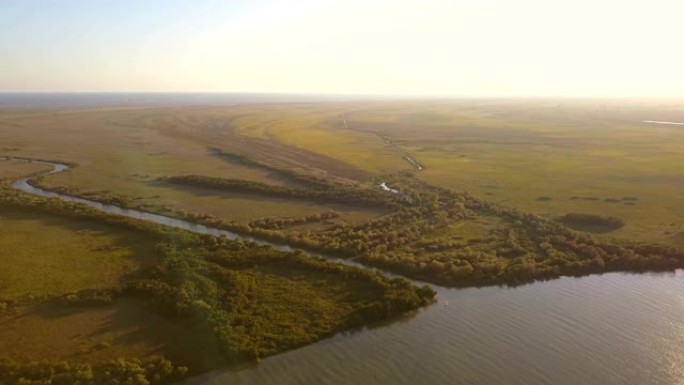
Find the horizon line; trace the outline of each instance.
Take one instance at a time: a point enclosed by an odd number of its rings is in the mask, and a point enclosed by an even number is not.
[[[462,99],[521,99],[525,98],[532,99],[590,99],[647,100],[684,100],[684,96],[664,95],[573,95],[551,94],[472,94],[424,93],[391,93],[369,92],[335,92],[313,91],[292,92],[282,91],[0,91],[0,95],[58,95],[116,94],[127,95],[135,94],[144,95],[169,95],[173,94],[182,95],[228,95],[226,94],[271,95],[312,96],[338,96],[361,97],[384,97]]]

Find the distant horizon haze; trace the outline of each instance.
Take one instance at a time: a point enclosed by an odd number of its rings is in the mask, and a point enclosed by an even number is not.
[[[684,98],[684,51],[679,49],[682,32],[680,17],[684,12],[684,4],[675,0],[628,1],[492,0],[318,1],[308,0],[162,1],[4,0],[0,9],[0,52],[4,53],[0,69],[0,93],[41,92],[307,94],[415,97],[578,97],[601,98]]]
[[[592,103],[598,106],[651,105],[665,106],[684,102],[684,98],[608,98],[594,97],[514,96],[487,96],[475,97],[471,96],[419,95],[348,94],[302,93],[260,93],[206,92],[0,92],[0,110],[27,109],[73,109],[139,107],[223,106],[233,106],[249,104],[312,103],[341,102],[440,102],[477,101],[506,103],[519,100],[566,103]]]

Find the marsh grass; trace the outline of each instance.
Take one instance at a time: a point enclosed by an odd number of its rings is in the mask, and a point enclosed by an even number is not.
[[[118,286],[122,279],[140,269],[155,264],[155,255],[152,242],[143,234],[117,229],[91,221],[76,220],[0,206],[0,227],[2,231],[0,238],[0,298],[10,299],[28,296],[39,296],[64,293],[89,288],[102,288]]]

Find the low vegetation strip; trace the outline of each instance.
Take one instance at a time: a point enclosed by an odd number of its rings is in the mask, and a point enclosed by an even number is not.
[[[246,166],[264,170],[271,172],[289,181],[307,188],[325,188],[328,184],[326,180],[318,177],[303,174],[290,170],[272,166],[268,164],[252,159],[243,155],[232,153],[216,148],[210,148],[209,150],[211,154],[228,162],[235,163]]]
[[[396,149],[403,158],[409,162],[412,166],[416,168],[416,170],[420,171],[424,170],[424,166],[420,163],[407,151],[389,139],[389,137],[381,135],[382,134],[377,134],[385,143]]]
[[[396,207],[400,201],[391,199],[377,189],[365,189],[342,185],[325,185],[325,189],[320,186],[316,189],[309,190],[305,189],[296,189],[266,184],[259,182],[237,179],[227,179],[196,175],[177,176],[167,177],[162,180],[172,184],[217,189],[224,191],[244,193],[289,199],[298,199],[316,202],[333,203],[373,207]]]
[[[607,216],[602,216],[590,214],[576,213],[569,213],[560,217],[559,221],[569,227],[574,229],[592,232],[606,232],[616,230],[626,225],[623,219]]]
[[[339,214],[335,212],[324,212],[326,213],[315,214],[297,218],[272,218],[272,217],[255,220],[249,223],[249,227],[257,229],[257,228],[269,230],[282,229],[289,227],[294,226],[319,222],[326,221],[339,217]]]
[[[77,384],[84,385],[117,384],[148,385],[160,385],[173,383],[181,380],[186,376],[188,369],[182,366],[176,366],[170,361],[160,357],[152,357],[144,360],[134,359],[120,359],[98,364],[71,364],[65,361],[47,361],[22,363],[7,359],[0,360],[0,384],[15,385],[42,385],[46,384],[63,385]]]

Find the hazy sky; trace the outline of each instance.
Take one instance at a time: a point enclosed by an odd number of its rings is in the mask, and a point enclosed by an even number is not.
[[[473,95],[684,96],[684,0],[346,0],[342,1],[308,0],[236,0],[214,1],[190,0],[0,0],[0,91],[160,91],[382,93]]]

